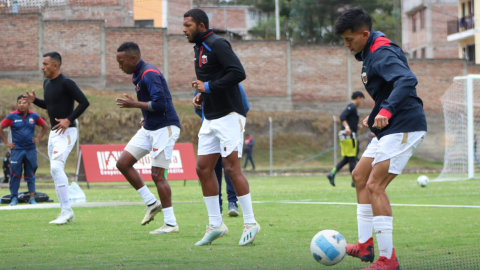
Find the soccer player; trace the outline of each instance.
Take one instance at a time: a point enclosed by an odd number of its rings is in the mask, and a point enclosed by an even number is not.
[[[232,183],[227,174],[225,172],[225,181],[227,189],[228,199],[228,215],[231,217],[236,217],[239,215],[237,201],[238,201],[236,193]],[[219,158],[214,168],[215,173],[218,181],[219,187],[219,198],[220,212],[223,213],[222,198],[222,176],[224,169],[222,158]],[[239,87],[242,98],[242,103],[245,109],[245,114],[247,114],[250,108],[249,103],[242,85],[240,82]],[[204,117],[203,105],[199,107],[195,107],[195,112],[201,117],[203,123]],[[199,92],[195,91],[195,96]]]
[[[117,61],[121,70],[127,74],[131,74],[138,101],[134,101],[128,94],[124,94],[125,98],[119,98],[115,101],[120,108],[130,108],[141,109],[143,117],[142,126],[128,143],[117,162],[117,167],[129,182],[137,191],[147,205],[146,214],[140,225],[147,225],[163,207],[164,215],[164,225],[158,229],[150,232],[150,234],[158,234],[177,233],[179,229],[173,210],[170,187],[166,177],[173,151],[174,145],[180,134],[180,122],[173,105],[171,96],[165,79],[161,72],[154,66],[142,61],[140,47],[135,42],[124,42],[117,50]],[[152,159],[152,178],[156,186],[160,201],[158,201],[145,184],[133,165],[150,152]]]
[[[183,30],[188,41],[195,44],[194,48],[195,58],[194,62],[197,79],[192,82],[192,87],[200,93],[194,97],[193,104],[198,108],[203,104],[205,118],[199,133],[197,171],[200,180],[209,218],[209,222],[204,237],[194,245],[200,246],[209,244],[216,239],[228,233],[228,229],[223,222],[218,201],[219,187],[214,171],[214,167],[220,155],[221,155],[225,170],[235,189],[244,216],[244,230],[239,242],[241,246],[252,243],[260,228],[254,216],[248,182],[241,170],[240,164],[243,147],[243,138],[246,116],[241,94],[238,86],[246,77],[243,67],[228,41],[214,34],[209,28],[209,21],[206,13],[199,9],[191,9],[184,14]]]
[[[363,120],[363,124],[368,127],[376,136],[368,146],[352,174],[356,185],[357,199],[358,244],[347,244],[347,254],[359,258],[363,261],[374,261],[374,246],[372,236],[372,225],[375,231],[378,247],[380,251],[378,260],[366,269],[399,269],[399,263],[396,257],[392,239],[393,223],[392,212],[389,200],[385,191],[387,186],[395,177],[401,173],[414,151],[422,142],[427,130],[427,124],[422,101],[417,95],[416,91],[417,79],[410,69],[405,56],[400,47],[386,38],[383,33],[372,30],[372,18],[360,7],[355,7],[347,10],[336,22],[334,28],[336,34],[341,36],[349,50],[354,53],[357,60],[363,62],[361,77],[367,91],[375,102],[375,106],[368,117]]]
[[[340,116],[340,119],[342,127],[340,132],[341,136],[340,143],[341,148],[341,152],[343,159],[339,161],[329,174],[327,176],[331,185],[335,187],[335,175],[342,167],[348,163],[350,172],[351,174],[354,169],[357,162],[358,144],[357,136],[357,132],[359,125],[359,116],[357,108],[361,105],[365,98],[362,92],[357,91],[352,94],[351,98],[351,102],[347,106],[342,112]],[[353,180],[351,186],[355,187]]]
[[[27,101],[47,110],[52,128],[49,135],[48,146],[48,153],[50,160],[51,174],[53,178],[57,195],[61,208],[61,212],[56,219],[49,223],[59,225],[74,221],[75,217],[69,201],[68,188],[68,179],[64,171],[65,163],[69,154],[73,148],[77,139],[77,129],[74,120],[81,116],[90,104],[86,97],[73,80],[69,78],[61,73],[62,58],[58,52],[50,52],[43,55],[42,68],[43,73],[46,78],[43,85],[44,91],[44,100],[37,98],[34,89],[31,94],[27,91],[25,97]],[[80,104],[74,109],[75,101]]]
[[[22,175],[22,165],[24,168],[24,178],[27,184],[30,195],[29,204],[36,204],[35,197],[35,172],[38,166],[37,161],[36,145],[42,138],[46,132],[48,127],[47,123],[36,113],[30,110],[30,105],[21,94],[17,99],[17,109],[9,114],[0,124],[0,138],[12,152],[11,157],[10,166],[12,177],[10,184],[11,200],[10,206],[18,205],[18,192]],[[2,130],[11,125],[12,135],[12,143],[8,142]],[[35,125],[41,126],[43,128],[37,138],[35,135]]]

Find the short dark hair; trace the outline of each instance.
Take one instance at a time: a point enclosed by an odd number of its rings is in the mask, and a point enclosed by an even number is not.
[[[367,27],[370,32],[372,29],[372,20],[369,14],[361,7],[357,6],[346,11],[337,19],[334,26],[334,30],[336,35],[340,36],[348,30],[355,32],[359,29],[363,27]]]
[[[364,94],[360,91],[356,91],[352,93],[351,98],[353,100],[359,98],[357,97],[365,98]]]
[[[209,20],[207,15],[203,10],[199,9],[191,9],[184,14],[184,18],[187,17],[192,17],[193,21],[197,24],[197,26],[201,23],[203,23],[205,25],[206,29],[209,29]]]
[[[43,57],[49,57],[57,62],[58,62],[59,66],[63,65],[62,64],[62,59],[61,55],[57,52],[53,51],[55,52],[49,52],[44,54]]]
[[[125,42],[119,46],[117,50],[117,52],[136,52],[140,54],[141,53],[140,50],[139,45],[134,42]]]
[[[25,98],[24,97],[23,93],[21,96],[20,94],[17,98],[17,103],[18,101],[18,100],[23,99],[21,98]]]

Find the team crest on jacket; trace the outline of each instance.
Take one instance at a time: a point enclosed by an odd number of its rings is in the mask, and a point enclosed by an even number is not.
[[[202,64],[204,64],[208,63],[207,55],[202,55]]]
[[[140,88],[138,83],[136,86],[136,89],[135,89],[137,92],[140,91]]]
[[[364,71],[361,75],[363,83],[366,84],[367,84],[368,80],[367,79],[367,73],[365,72]]]
[[[33,118],[29,118],[29,123],[31,124],[35,123],[34,122]]]

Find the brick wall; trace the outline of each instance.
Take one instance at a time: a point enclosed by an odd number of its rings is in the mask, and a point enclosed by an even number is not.
[[[443,114],[443,109],[439,99],[450,86],[452,84],[454,76],[461,76],[463,72],[464,64],[463,60],[445,60],[432,59],[428,60],[410,60],[409,63],[411,69],[416,76],[419,82],[417,86],[417,93],[423,100],[426,113],[433,114]]]
[[[18,70],[23,71],[38,70],[38,19],[40,15],[36,14],[19,14],[17,15],[11,15],[6,18],[0,18],[0,34],[1,38],[0,47],[0,70],[5,71]]]
[[[169,1],[168,4],[168,28],[169,34],[183,34],[183,14],[192,8],[192,0],[176,0],[174,1]]]
[[[232,42],[232,48],[241,61],[246,73],[247,79],[242,84],[250,96],[259,96],[264,97],[269,96],[282,97],[286,97],[287,93],[287,67],[286,42],[247,41],[241,42]]]
[[[246,8],[226,7],[227,8],[219,7],[199,7],[206,12],[211,12],[212,16],[209,22],[209,27],[219,29],[227,29],[233,31],[239,31],[246,32]]]
[[[100,0],[102,1],[96,0],[70,0],[70,5],[73,6],[116,6],[121,4],[121,1],[119,0]]]
[[[44,21],[43,38],[43,49],[42,53],[56,51],[60,53],[62,57],[62,70],[65,75],[72,77],[98,77],[101,73],[101,33],[102,21],[87,21]]]
[[[194,67],[194,57],[193,44],[188,42],[184,35],[170,35],[169,38],[169,87],[172,91],[179,90],[187,91],[192,89],[190,86],[192,81],[196,78]]]
[[[132,84],[131,80],[132,76],[126,74],[119,69],[116,59],[117,48],[124,42],[129,41],[133,41],[139,45],[142,55],[142,59],[151,64],[155,65],[161,71],[163,71],[163,32],[166,29],[160,28],[106,28],[106,56],[107,78],[107,84],[111,84],[115,85],[122,84]]]

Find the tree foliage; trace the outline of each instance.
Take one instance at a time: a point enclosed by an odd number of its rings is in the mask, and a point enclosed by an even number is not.
[[[296,42],[320,44],[340,44],[342,39],[334,35],[333,30],[333,26],[336,20],[342,13],[345,9],[356,6],[361,6],[372,16],[374,29],[384,32],[388,37],[398,43],[400,43],[401,33],[400,6],[400,0],[279,0],[281,21],[281,33],[282,39],[290,38]],[[266,39],[275,39],[275,20],[271,17],[267,20],[263,21],[249,32],[257,38]],[[235,0],[228,3],[254,5],[263,12],[269,12],[273,13],[275,9],[275,0]]]

